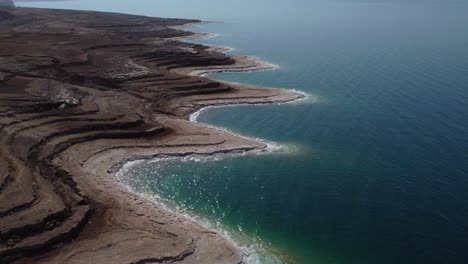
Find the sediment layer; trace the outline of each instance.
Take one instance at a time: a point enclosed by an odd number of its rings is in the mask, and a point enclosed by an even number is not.
[[[166,19],[108,13],[19,8],[0,8],[0,263],[243,263],[243,253],[219,234],[128,191],[111,176],[110,168],[134,158],[163,155],[187,155],[193,153],[214,153],[235,151],[262,150],[265,145],[220,130],[189,122],[189,115],[205,106],[235,103],[259,103],[292,101],[301,95],[280,90],[246,86],[210,80],[196,75],[210,71],[259,69],[266,66],[251,58],[226,55],[207,46],[180,42],[193,33],[174,28],[185,24],[200,22],[195,20]]]

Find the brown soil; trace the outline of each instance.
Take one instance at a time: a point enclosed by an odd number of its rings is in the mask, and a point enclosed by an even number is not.
[[[294,100],[302,96],[280,90],[244,86],[216,81],[194,75],[209,71],[258,69],[266,66],[248,57],[231,57],[209,47],[181,42],[180,38],[193,34],[174,27],[199,22],[194,20],[166,19],[107,13],[20,8],[12,9],[0,7],[0,263],[243,263],[244,253],[218,234],[184,217],[129,192],[112,177],[110,169],[130,159],[168,154],[175,155],[222,153],[234,151],[263,150],[265,145],[212,128],[189,122],[187,116],[205,106],[232,103],[263,103]]]

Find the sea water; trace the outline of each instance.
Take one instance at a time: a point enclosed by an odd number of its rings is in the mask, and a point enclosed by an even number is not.
[[[467,1],[374,0],[286,1],[197,1],[193,0],[153,1],[83,1],[35,3],[19,3],[31,6],[88,9],[170,17],[195,18],[225,22],[210,24],[195,29],[218,34],[216,38],[194,41],[235,48],[230,52],[257,56],[282,67],[274,71],[236,74],[215,74],[213,78],[250,84],[300,90],[314,97],[313,102],[279,105],[214,108],[201,113],[197,121],[223,127],[240,134],[279,143],[284,149],[267,155],[249,155],[206,159],[202,157],[154,162],[140,162],[127,171],[125,183],[138,192],[155,194],[166,203],[207,220],[220,229],[227,230],[243,245],[256,253],[252,258],[260,263],[339,264],[442,264],[465,264],[468,260],[468,7]]]

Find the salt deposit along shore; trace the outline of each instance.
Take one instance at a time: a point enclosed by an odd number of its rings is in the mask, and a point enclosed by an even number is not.
[[[262,151],[267,148],[266,144],[217,129],[189,121],[190,115],[206,106],[231,104],[288,102],[302,98],[303,94],[284,90],[255,87],[212,80],[199,76],[210,72],[254,70],[270,67],[251,57],[229,56],[207,46],[182,42],[180,38],[194,34],[172,27],[199,22],[195,20],[166,19],[108,13],[21,8],[0,8],[0,140],[0,263],[244,263],[246,253],[221,235],[186,217],[131,192],[119,183],[112,175],[119,166],[130,160],[167,155],[211,154],[241,151]]]

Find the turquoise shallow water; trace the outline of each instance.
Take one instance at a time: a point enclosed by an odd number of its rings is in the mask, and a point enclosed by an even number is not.
[[[222,127],[246,135],[280,143],[290,151],[268,155],[246,156],[204,161],[195,160],[140,163],[127,172],[127,182],[137,191],[156,194],[173,204],[252,238],[260,239],[287,260],[302,264],[396,263],[403,264],[465,264],[468,259],[468,119],[468,3],[460,1],[248,1],[138,1],[130,6],[127,2],[91,1],[78,1],[39,3],[33,5],[105,10],[160,16],[191,17],[226,22],[203,26],[200,30],[221,34],[216,38],[201,40],[197,42],[234,47],[236,53],[255,55],[281,66],[280,70],[245,74],[217,74],[213,78],[259,85],[297,89],[313,95],[317,102],[266,106],[245,106],[211,109],[201,114],[199,121]],[[180,10],[181,3],[189,6]],[[262,263],[273,263],[270,258]]]

